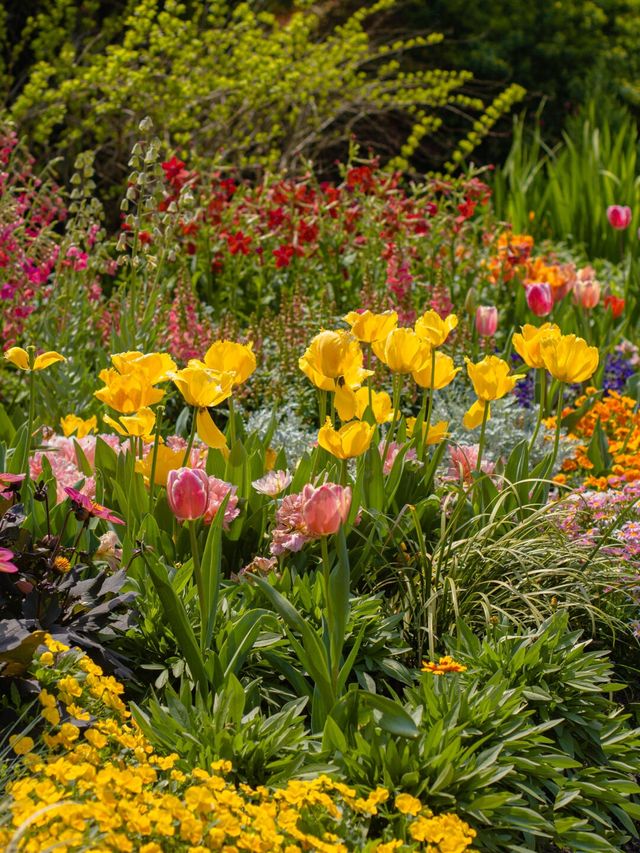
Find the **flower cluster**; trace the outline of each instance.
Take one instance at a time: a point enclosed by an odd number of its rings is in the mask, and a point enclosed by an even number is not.
[[[208,770],[183,768],[177,754],[159,755],[132,720],[122,699],[123,687],[86,657],[47,637],[46,646],[32,666],[42,688],[39,695],[41,733],[35,739],[30,734],[14,735],[9,743],[27,772],[16,775],[7,787],[6,816],[0,824],[0,846],[30,853],[48,849],[160,853],[167,849],[196,853],[212,850],[297,851],[308,849],[337,853],[353,848],[348,839],[366,838],[369,819],[377,814],[384,839],[371,839],[370,849],[383,853],[405,850],[458,853],[470,850],[476,832],[453,813],[434,816],[417,798],[398,792],[394,801],[388,789],[377,788],[364,795],[340,781],[323,775],[310,780],[290,780],[284,788],[271,789],[234,783],[230,777],[232,767],[228,761],[215,761]],[[392,822],[410,841],[392,837]]]
[[[575,481],[590,489],[603,490],[620,487],[640,479],[640,415],[636,410],[636,400],[611,390],[600,400],[595,400],[574,426],[570,436],[576,443],[572,456],[564,461],[561,467],[560,482]],[[610,471],[593,475],[594,462],[589,458],[589,446],[597,424],[602,429],[607,440],[611,462]],[[591,397],[584,395],[577,398],[573,407],[564,410],[565,417],[580,409]],[[595,394],[595,389],[586,389],[589,395]]]

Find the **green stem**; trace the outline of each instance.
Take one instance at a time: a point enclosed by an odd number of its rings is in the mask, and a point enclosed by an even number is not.
[[[563,398],[564,384],[560,382],[556,414],[556,426],[554,444],[552,464],[555,463],[558,454],[560,437],[563,406]]]
[[[541,369],[539,373],[540,377],[540,397],[538,415],[535,428],[529,444],[529,452],[531,452],[539,432],[546,406],[547,390],[547,379],[545,370]]]
[[[156,421],[156,426],[152,456],[152,460],[150,477],[149,496],[149,508],[151,512],[153,509],[155,486],[155,477],[160,439],[160,429],[162,420],[162,416],[165,408],[160,405],[157,410]]]
[[[228,397],[228,408],[229,416],[228,420],[229,426],[229,439],[231,448],[235,443],[235,417],[233,399],[232,397]]]
[[[27,440],[21,461],[20,472],[26,474],[28,467],[28,462],[30,457],[32,442],[32,437],[33,425],[35,417],[35,372],[32,368],[29,373],[29,407],[27,433]]]
[[[200,639],[201,649],[204,651],[206,614],[205,613],[205,601],[204,586],[199,555],[196,533],[196,521],[189,521],[189,531],[194,573],[198,592],[200,616],[201,623],[200,626]]]
[[[481,472],[481,465],[485,442],[486,425],[488,420],[490,406],[489,402],[485,402],[479,442],[478,451],[476,470],[477,474]]]
[[[424,440],[426,445],[428,437],[431,420],[432,416],[434,393],[435,370],[436,358],[436,354],[434,349],[431,350],[431,366],[430,389],[424,432]]]
[[[182,467],[189,467],[189,460],[194,441],[196,430],[197,425],[196,410],[192,411],[192,421],[190,434],[184,457],[182,463]]]
[[[329,637],[333,638],[333,628],[334,616],[331,602],[330,587],[330,580],[331,566],[329,558],[327,537],[323,536],[320,541],[323,569],[323,575],[325,599],[326,616],[327,628]],[[332,685],[335,693],[337,687],[338,671],[338,661],[330,660],[330,666],[332,681]],[[330,652],[330,658],[332,657]]]
[[[319,427],[321,428],[324,426],[326,418],[326,393],[323,389],[318,389],[319,418]]]
[[[396,423],[398,419],[402,378],[402,374],[394,374],[393,381],[393,417],[388,429],[383,450],[382,459],[383,466],[387,456],[388,448],[395,430]]]

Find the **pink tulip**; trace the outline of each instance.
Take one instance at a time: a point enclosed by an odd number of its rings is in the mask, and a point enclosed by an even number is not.
[[[192,469],[185,467],[169,471],[167,482],[167,498],[170,508],[179,522],[195,520],[202,517],[208,508],[209,479],[206,473],[199,469]]]
[[[475,323],[478,334],[482,337],[490,337],[494,335],[497,329],[498,321],[498,309],[494,306],[478,306],[476,310]]]
[[[346,522],[350,511],[352,494],[350,487],[345,487],[332,483],[326,483],[316,489],[308,484],[303,491],[303,498],[302,515],[309,532],[315,536],[322,536],[336,533],[342,524]]]
[[[585,309],[592,309],[597,305],[600,299],[600,285],[598,281],[594,279],[579,280],[574,284],[573,292],[576,303]]]
[[[551,311],[553,307],[553,297],[550,285],[546,283],[534,283],[526,286],[526,300],[529,307],[535,315],[540,317],[547,316]]]
[[[630,225],[632,217],[632,211],[629,206],[613,205],[607,208],[606,214],[610,225],[617,230],[625,230]]]

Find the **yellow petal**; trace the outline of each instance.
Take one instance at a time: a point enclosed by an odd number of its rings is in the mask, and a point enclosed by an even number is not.
[[[29,356],[27,351],[20,347],[11,347],[4,353],[4,357],[17,367],[23,370],[29,370]]]
[[[36,357],[34,364],[34,370],[42,370],[57,362],[66,361],[66,358],[60,354],[54,351],[48,351]]]
[[[197,412],[197,432],[200,439],[211,448],[220,449],[226,447],[226,439],[224,435],[215,424],[206,408],[200,408]]]
[[[490,405],[482,400],[477,400],[466,412],[463,418],[463,426],[468,429],[474,429],[481,425],[484,415],[486,405],[487,408],[487,419],[490,419]]]
[[[350,421],[356,416],[357,402],[356,394],[351,388],[346,385],[339,385],[336,389],[334,400],[336,409],[342,421]]]
[[[119,422],[107,414],[103,415],[103,421],[114,429],[118,434],[125,436],[129,433],[121,426]]]

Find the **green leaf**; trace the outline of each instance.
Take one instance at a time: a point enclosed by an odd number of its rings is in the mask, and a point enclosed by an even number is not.
[[[357,695],[362,702],[380,713],[379,725],[390,733],[401,737],[414,738],[419,735],[419,730],[411,717],[398,702],[383,696],[360,690]]]
[[[587,456],[594,466],[591,473],[596,477],[601,476],[610,470],[612,465],[613,459],[609,451],[609,445],[607,436],[601,424],[600,418],[598,417],[592,436],[587,449]]]
[[[212,640],[217,613],[221,571],[222,549],[222,534],[225,510],[230,498],[230,492],[225,497],[213,520],[209,530],[201,562],[201,568],[205,600],[203,611],[206,623],[201,627],[204,633],[204,644],[206,648],[210,647]]]
[[[182,601],[177,595],[169,579],[167,569],[158,556],[149,550],[144,550],[142,556],[162,605],[165,616],[175,635],[181,651],[185,658],[192,674],[199,687],[201,693],[204,699],[208,694],[210,685],[202,655]]]

